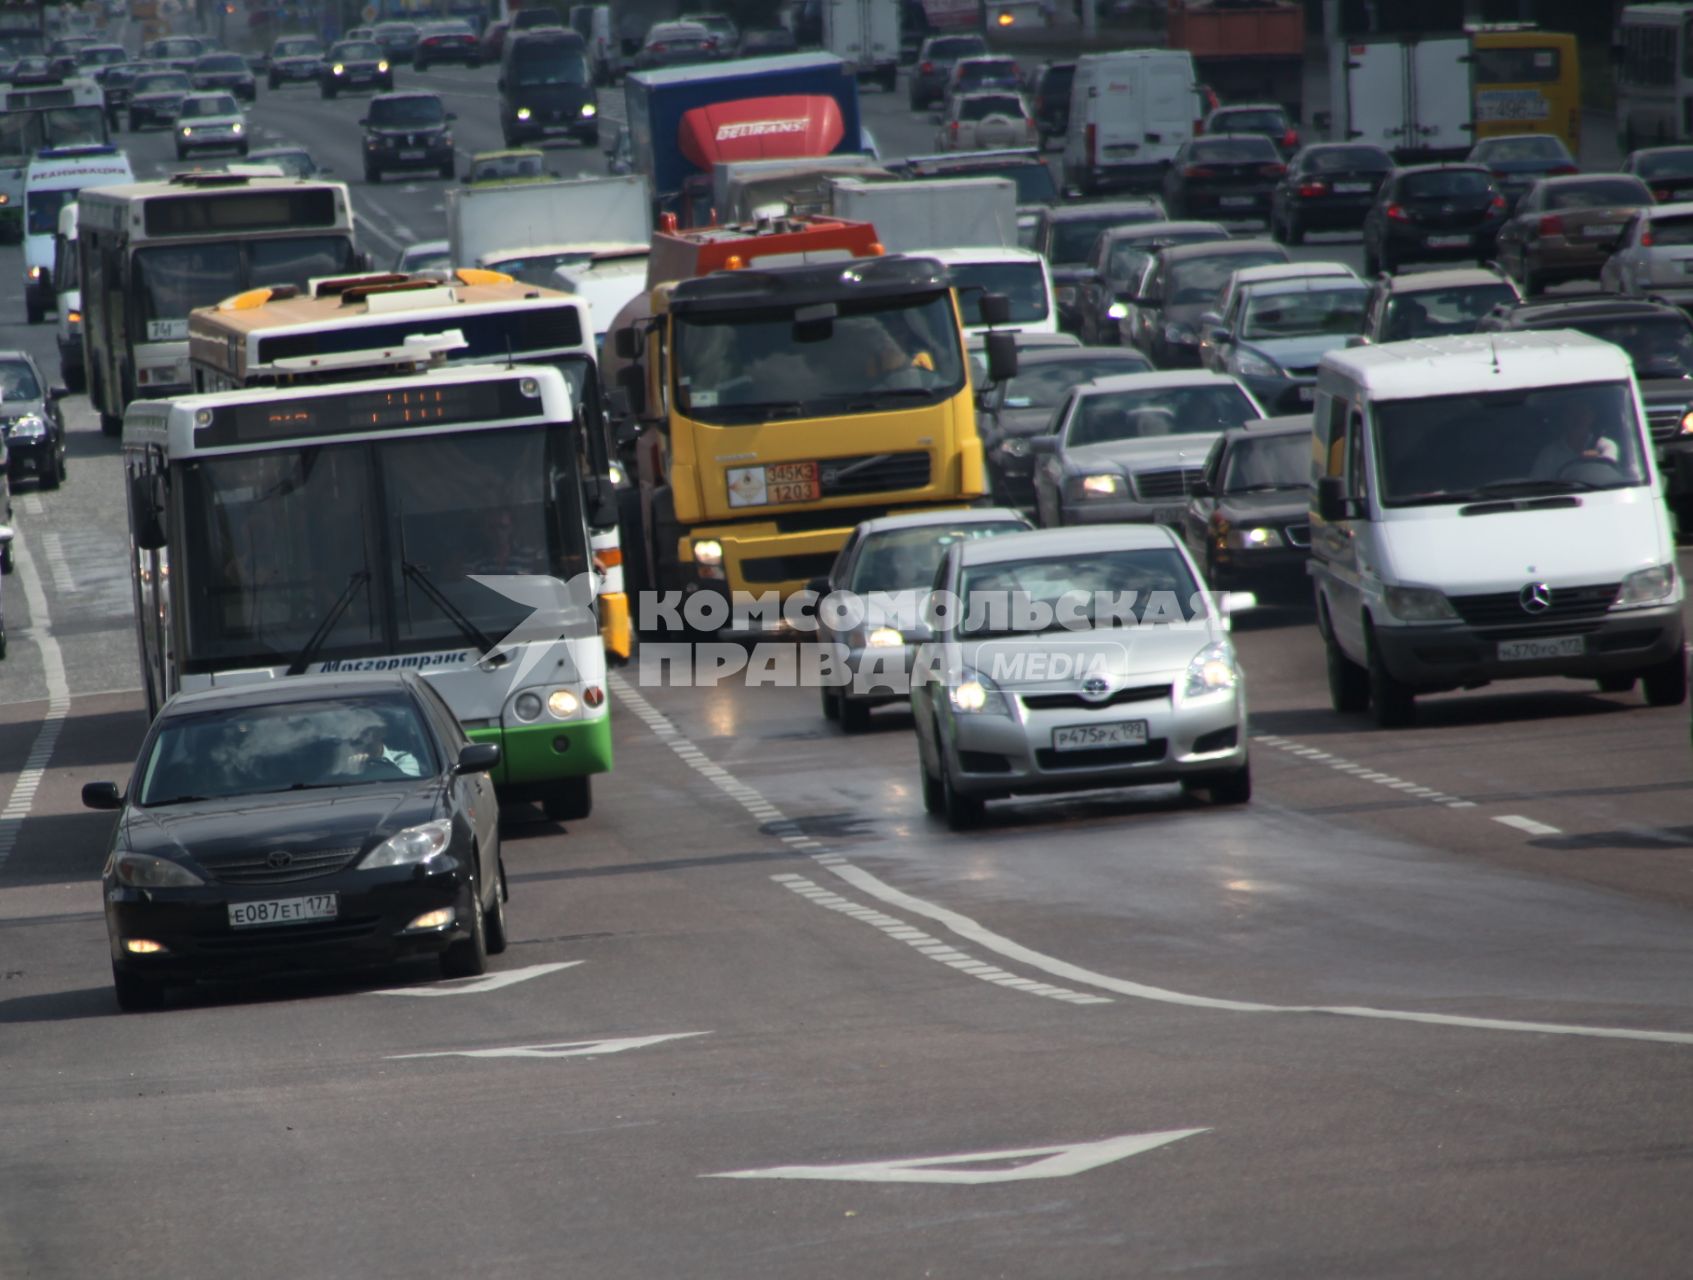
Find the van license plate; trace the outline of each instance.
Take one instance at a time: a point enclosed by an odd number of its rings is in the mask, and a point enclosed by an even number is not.
[[[1498,647],[1499,661],[1522,661],[1581,656],[1585,653],[1585,638],[1581,636],[1551,637],[1542,639],[1501,641]]]
[[[338,913],[338,894],[330,893],[285,899],[231,903],[228,907],[230,925],[235,928],[269,925],[301,923],[337,918]]]
[[[1222,207],[1248,207],[1257,203],[1256,198],[1251,196],[1222,196],[1219,202]]]
[[[1467,235],[1432,235],[1427,238],[1427,243],[1430,248],[1451,248],[1463,246],[1468,246],[1471,242],[1471,237]]]
[[[1148,723],[1143,720],[1091,725],[1077,725],[1057,727],[1053,730],[1052,745],[1055,750],[1066,751],[1145,745],[1148,740]]]

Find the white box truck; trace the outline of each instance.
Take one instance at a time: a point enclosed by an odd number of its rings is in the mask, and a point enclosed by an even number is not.
[[[1397,39],[1357,39],[1335,43],[1331,50],[1332,137],[1337,141],[1358,141],[1382,146],[1402,162],[1460,159],[1470,151],[1474,137],[1473,55],[1469,35],[1459,33],[1408,41]]]
[[[1016,186],[1009,178],[971,178],[870,183],[854,178],[836,179],[832,184],[831,213],[839,218],[873,224],[879,241],[889,253],[902,253],[942,245],[960,247],[1017,246]]]
[[[823,49],[838,56],[854,68],[860,81],[876,80],[887,93],[895,89],[901,34],[901,0],[821,0]]]
[[[1087,196],[1114,189],[1157,188],[1178,148],[1195,134],[1205,114],[1191,54],[1184,50],[1140,49],[1079,56],[1071,90],[1071,106],[1062,162],[1065,188]]]
[[[650,194],[644,177],[633,175],[531,183],[487,184],[449,188],[447,194],[448,238],[454,265],[471,266],[493,252],[545,245],[651,241],[652,225]]]

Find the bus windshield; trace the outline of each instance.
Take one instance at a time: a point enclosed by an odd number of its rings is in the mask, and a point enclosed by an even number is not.
[[[568,583],[589,566],[571,432],[537,426],[307,447],[195,459],[184,466],[186,581],[195,583],[187,625],[189,667],[202,670],[292,661],[344,596],[348,605],[317,653],[330,660],[372,653],[476,650],[465,621],[495,643],[528,618],[532,609],[471,578],[544,574]],[[593,633],[592,615],[573,624]]]
[[[131,294],[138,338],[148,342],[186,339],[188,313],[195,308],[213,305],[238,292],[257,286],[287,284],[303,288],[311,277],[352,273],[358,264],[350,239],[343,235],[322,235],[259,241],[161,245],[139,249],[135,255],[135,287]]]
[[[105,117],[101,106],[28,109],[0,114],[0,160],[17,160],[20,164],[45,147],[104,144],[107,140]]]
[[[677,312],[675,333],[680,407],[694,419],[705,423],[736,424],[937,403],[964,388],[964,373],[958,330],[948,293],[916,299],[840,304],[833,320],[797,324],[792,308],[750,309],[716,313]]]

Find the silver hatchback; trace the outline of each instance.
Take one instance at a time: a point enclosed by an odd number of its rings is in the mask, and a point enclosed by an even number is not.
[[[913,668],[911,698],[925,807],[957,831],[980,821],[986,800],[1014,795],[1178,782],[1223,804],[1245,803],[1251,796],[1245,682],[1228,635],[1230,615],[1256,603],[1251,594],[1212,595],[1178,539],[1162,526],[1119,526],[1033,532],[955,544],[946,551],[926,623],[934,638]]]

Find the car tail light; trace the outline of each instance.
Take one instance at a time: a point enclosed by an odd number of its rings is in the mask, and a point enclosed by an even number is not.
[[[1299,186],[1298,193],[1303,198],[1319,197],[1328,194],[1329,189],[1327,183],[1320,181],[1309,181],[1303,183]]]
[[[920,64],[919,69],[920,74],[932,74],[934,70],[934,64],[928,60]]]
[[[1572,164],[1556,166],[1550,172],[1553,176],[1573,175],[1581,172],[1578,166]]]
[[[1654,189],[1653,194],[1655,199],[1661,202],[1669,201],[1672,197],[1672,192],[1668,189]]]
[[[1183,171],[1183,177],[1189,179],[1209,178],[1217,176],[1215,170],[1206,166],[1186,166]]]
[[[650,51],[654,53],[660,53],[665,52],[667,48],[666,44],[661,42],[650,46]]]
[[[1560,235],[1564,234],[1564,225],[1560,216],[1556,214],[1547,214],[1540,217],[1538,223],[1539,234],[1543,236]]]
[[[1259,166],[1259,172],[1261,176],[1278,178],[1284,176],[1286,172],[1286,166],[1278,163],[1276,164],[1267,164]]]
[[[1097,141],[1097,126],[1090,122],[1085,128],[1085,156],[1090,160],[1097,159],[1096,145]]]
[[[1026,132],[1032,137],[1038,134],[1037,126],[1035,120],[1025,118]]]
[[[1291,150],[1297,148],[1299,144],[1299,134],[1295,129],[1289,128],[1282,137],[1281,141],[1283,146]]]
[[[1499,194],[1495,194],[1490,202],[1489,209],[1489,213],[1502,215],[1506,212],[1507,206],[1506,202],[1503,196]]]
[[[718,41],[715,39],[707,39],[704,46],[707,51],[715,51],[718,45]]]
[[[1641,247],[1651,247],[1654,243],[1654,238],[1650,231],[1646,231],[1641,234],[1638,242]]]
[[[1406,222],[1410,220],[1406,210],[1400,205],[1396,203],[1390,203],[1385,210],[1386,217],[1392,220]]]
[[[1204,119],[1197,119],[1193,122],[1192,133],[1192,137],[1198,137],[1204,134]]]

